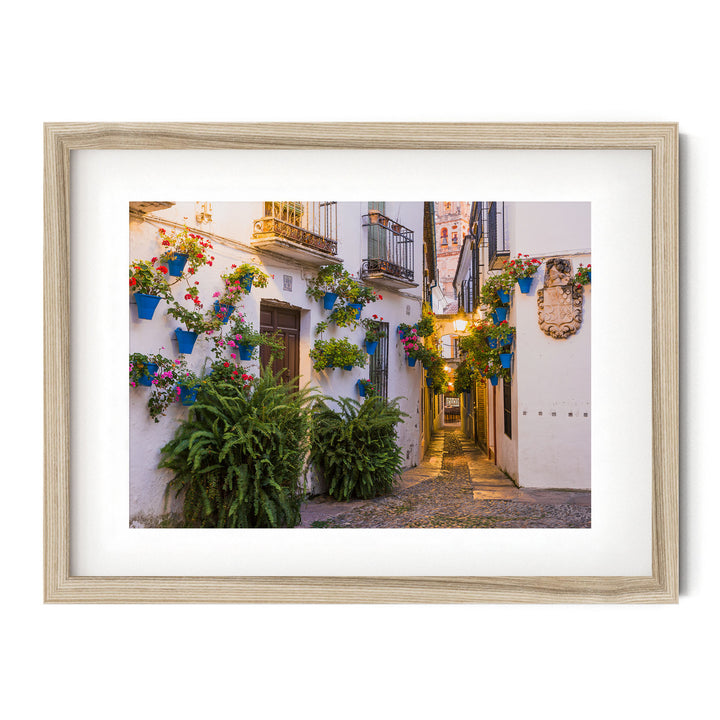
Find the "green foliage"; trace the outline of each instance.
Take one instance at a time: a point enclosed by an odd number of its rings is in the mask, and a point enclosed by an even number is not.
[[[488,312],[492,312],[496,308],[502,306],[503,304],[496,290],[502,290],[510,292],[514,284],[515,280],[511,280],[506,272],[488,276],[482,287],[480,293],[480,300],[483,306],[487,308]]]
[[[471,365],[467,360],[463,360],[460,364],[455,372],[455,377],[454,388],[457,393],[466,392],[470,391],[474,382],[475,374]]]
[[[161,297],[167,300],[171,299],[172,295],[169,282],[166,277],[169,269],[165,266],[160,264],[156,265],[158,259],[154,258],[151,260],[135,260],[130,264],[129,271],[129,284],[130,292],[138,292],[150,295]]]
[[[328,493],[337,500],[346,501],[352,498],[368,499],[391,491],[402,466],[402,451],[397,442],[396,426],[407,414],[399,410],[398,398],[388,402],[378,396],[369,396],[361,403],[349,398],[340,398],[335,401],[340,408],[336,411],[319,401],[313,406],[311,430],[311,461],[329,484]]]
[[[297,391],[294,385],[281,382],[280,377],[267,370],[261,377],[240,388],[237,383],[214,380],[202,388],[187,420],[181,424],[172,440],[163,447],[160,467],[169,468],[175,475],[166,488],[166,495],[184,493],[184,520],[187,527],[234,528],[293,527],[299,523],[302,496],[300,480],[308,448],[309,406],[314,394],[306,388]]]
[[[375,342],[387,336],[387,334],[381,323],[382,319],[378,320],[368,318],[361,320],[361,323],[365,329],[365,342]]]
[[[591,266],[589,263],[585,268],[581,262],[574,277],[574,282],[577,286],[581,285],[591,284]]]
[[[430,337],[435,331],[435,318],[434,314],[427,303],[423,303],[421,320],[417,323],[417,335],[421,337]]]
[[[338,289],[339,281],[344,275],[348,275],[341,264],[329,264],[321,267],[315,277],[308,280],[306,293],[317,301],[322,300],[326,292],[339,294]]]
[[[328,340],[318,339],[309,353],[310,357],[313,361],[313,368],[318,371],[328,368],[349,366],[364,367],[367,361],[367,356],[365,352],[346,338],[333,338]]]

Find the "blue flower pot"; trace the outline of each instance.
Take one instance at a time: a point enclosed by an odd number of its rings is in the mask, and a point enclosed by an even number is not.
[[[366,395],[366,387],[362,380],[358,380],[356,384],[356,386],[358,390],[358,392],[361,397],[365,397]]]
[[[495,311],[495,316],[497,319],[497,324],[507,319],[507,315],[508,309],[505,307],[498,307]]]
[[[349,307],[354,309],[356,313],[355,318],[359,320],[361,316],[361,312],[363,307],[361,304],[352,303],[348,303],[348,307]]]
[[[138,319],[152,319],[155,311],[161,299],[159,296],[152,295],[136,292],[134,295],[137,305]]]
[[[497,375],[493,375],[489,377],[490,382],[492,386],[497,386],[498,382],[498,377]]]
[[[234,311],[235,307],[232,305],[220,305],[219,301],[216,300],[214,303],[214,310],[216,315],[223,313],[223,317],[221,319],[223,324],[227,324],[230,316]]]
[[[248,361],[252,360],[252,356],[255,348],[255,346],[240,343],[238,347],[240,359],[242,361]]]
[[[588,274],[588,282],[591,282],[591,271],[589,271]]]
[[[408,365],[409,367],[413,367],[416,365],[417,359],[416,357],[412,357],[408,356],[407,359]]]
[[[492,349],[496,349],[497,347],[497,340],[494,338],[488,336],[487,338],[486,336],[486,342],[488,346]]]
[[[336,302],[338,296],[336,293],[326,292],[324,296],[323,304],[325,310],[331,310]]]
[[[514,338],[514,334],[510,333],[508,336],[505,340],[500,343],[503,347],[507,346],[512,345],[513,340]]]
[[[144,375],[140,377],[138,381],[140,385],[147,386],[151,386],[152,380],[157,372],[158,368],[158,365],[154,363],[146,363],[146,371]]]
[[[182,275],[185,266],[189,255],[181,253],[174,253],[172,257],[167,260],[168,274],[174,277],[178,277]]]
[[[404,338],[404,332],[402,328],[398,326],[397,330],[397,334],[399,335],[401,339]]]
[[[374,355],[378,345],[378,341],[367,341],[365,342],[366,352],[370,355]]]
[[[197,333],[177,328],[175,331],[178,343],[178,351],[183,354],[191,354],[198,336]]]
[[[351,371],[353,369],[353,365],[345,365],[347,366],[343,366],[343,369],[347,371]]]
[[[252,288],[254,276],[252,274],[248,274],[240,277],[240,284],[243,290],[250,294]]]
[[[199,388],[196,386],[192,388],[182,387],[181,385],[180,401],[182,405],[187,406],[193,405],[196,401]]]
[[[502,367],[508,370],[511,366],[512,353],[500,353],[499,356]]]
[[[532,277],[522,278],[518,279],[517,281],[521,291],[523,294],[527,294],[530,290],[532,283],[533,278]]]
[[[428,377],[426,377],[426,383],[427,387],[432,388],[433,384],[433,382],[432,378]]]
[[[496,291],[500,299],[503,304],[507,304],[509,302],[510,298],[510,297],[509,293],[501,289],[499,289]]]

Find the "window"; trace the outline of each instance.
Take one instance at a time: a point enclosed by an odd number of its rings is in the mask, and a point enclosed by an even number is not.
[[[503,402],[504,424],[504,433],[510,438],[512,438],[512,411],[511,407],[512,399],[511,382],[509,381],[503,380]]]
[[[446,246],[448,245],[448,231],[445,227],[441,229],[441,245]]]
[[[457,232],[453,232],[452,235],[452,244],[457,244],[458,242],[458,234]]]
[[[375,387],[378,394],[387,400],[388,370],[389,323],[381,322],[380,327],[385,333],[385,337],[380,338],[378,345],[374,354],[369,357],[369,380]]]
[[[487,214],[485,231],[488,242],[488,252],[491,269],[496,269],[500,266],[494,263],[499,256],[505,257],[509,256],[509,247],[504,216],[504,203],[490,202]]]

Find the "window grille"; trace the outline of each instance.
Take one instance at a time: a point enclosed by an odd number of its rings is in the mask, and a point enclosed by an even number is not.
[[[512,399],[511,382],[509,381],[503,380],[503,403],[504,425],[504,433],[510,438],[512,438],[512,414],[511,405]]]
[[[385,333],[385,337],[380,338],[375,353],[369,357],[369,378],[380,396],[387,400],[388,396],[388,358],[389,336],[389,323],[383,322],[379,322],[380,327]]]

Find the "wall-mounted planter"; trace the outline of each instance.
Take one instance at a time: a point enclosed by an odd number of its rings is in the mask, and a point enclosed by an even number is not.
[[[498,307],[495,311],[495,316],[497,319],[497,325],[507,319],[508,308],[504,307]]]
[[[134,295],[137,306],[138,318],[151,320],[158,305],[161,299],[159,296],[152,295],[136,292]]]
[[[433,379],[430,377],[426,377],[426,383],[427,387],[432,388],[433,384]]]
[[[347,366],[343,366],[343,369],[347,371],[351,371],[353,369],[353,365],[345,365]]]
[[[234,311],[235,307],[232,305],[220,305],[219,301],[215,301],[214,306],[215,314],[218,315],[222,312],[224,313],[221,319],[223,324],[227,324],[230,316]]]
[[[348,305],[347,306],[354,309],[356,313],[356,319],[360,319],[363,306],[360,304],[352,303],[348,303]]]
[[[510,294],[504,290],[500,289],[496,291],[502,303],[505,304],[509,303],[510,298]]]
[[[407,359],[408,365],[409,367],[413,367],[416,365],[417,359],[416,357],[412,357],[408,356]]]
[[[324,296],[323,303],[325,310],[332,310],[336,301],[338,296],[336,293],[326,292]]]
[[[158,370],[158,365],[154,363],[146,363],[146,370],[145,374],[138,379],[139,384],[145,386],[151,386],[153,379]]]
[[[488,346],[492,349],[496,349],[497,347],[497,339],[488,336],[487,338],[486,336],[486,342]]]
[[[521,278],[517,280],[519,286],[521,291],[521,293],[525,294],[529,293],[532,283],[533,278],[532,277]]]
[[[500,353],[499,356],[500,361],[503,368],[508,369],[511,367],[512,353]]]
[[[358,380],[356,384],[357,389],[360,396],[361,397],[365,397],[366,395],[366,387],[363,381],[362,380]]]
[[[188,258],[188,254],[178,253],[174,253],[172,257],[167,260],[168,274],[174,277],[178,277],[182,275],[185,266]]]
[[[178,351],[183,354],[191,354],[198,336],[197,333],[177,328],[175,331],[178,343]]]
[[[248,293],[250,293],[253,285],[253,281],[254,277],[251,273],[240,277],[240,284],[243,289]]]
[[[505,347],[511,345],[513,341],[514,337],[514,333],[510,333],[505,340],[501,341],[500,342],[501,346]]]
[[[366,341],[365,343],[366,351],[368,354],[372,356],[376,351],[378,345],[378,341]]]
[[[496,375],[491,375],[489,378],[490,382],[492,386],[497,386],[498,384],[498,376]]]
[[[239,344],[238,348],[239,352],[239,356],[241,361],[251,361],[255,347],[254,345],[244,344]]]
[[[189,406],[193,405],[196,401],[199,388],[197,386],[190,388],[180,386],[180,400],[181,404],[185,406]]]

